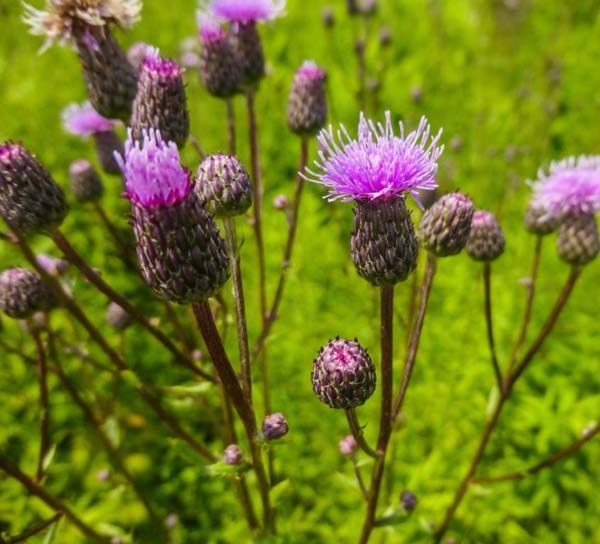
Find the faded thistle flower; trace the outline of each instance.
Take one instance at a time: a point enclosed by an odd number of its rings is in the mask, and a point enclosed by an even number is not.
[[[105,314],[105,318],[108,324],[116,330],[118,331],[122,331],[128,328],[133,323],[133,319],[131,315],[118,304],[112,301],[108,306]]]
[[[470,232],[466,246],[467,253],[475,260],[480,261],[492,261],[496,259],[504,252],[505,244],[505,240],[503,232],[495,217],[491,212],[483,210],[479,210],[474,213],[472,220]]]
[[[71,192],[77,201],[82,203],[89,202],[93,202],[99,200],[102,196],[104,187],[101,179],[99,175],[93,167],[90,162],[84,159],[80,159],[71,163],[69,170],[69,176]]]
[[[265,440],[274,440],[282,437],[288,433],[289,428],[286,419],[282,413],[274,413],[264,417],[262,424],[262,435]]]
[[[46,0],[45,10],[39,10],[25,3],[24,22],[29,25],[32,34],[46,36],[45,49],[54,42],[72,44],[79,56],[90,101],[96,110],[102,115],[109,118],[118,118],[124,121],[128,121],[136,89],[136,72],[113,37],[110,28],[113,24],[122,28],[128,28],[138,21],[141,8],[141,0]]]
[[[405,135],[401,122],[399,135],[395,135],[390,112],[386,112],[386,125],[368,120],[361,113],[357,139],[352,139],[342,124],[335,134],[331,126],[319,134],[318,141],[320,145],[319,160],[315,162],[317,171],[306,170],[305,179],[321,184],[330,189],[327,195],[328,201],[341,200],[345,202],[356,201],[356,207],[352,237],[352,258],[359,274],[374,285],[392,285],[407,278],[416,265],[418,246],[411,218],[405,203],[405,197],[407,192],[416,197],[420,189],[432,190],[436,188],[437,161],[443,150],[438,144],[441,132],[430,138],[430,127],[424,117],[416,130]]]
[[[98,160],[103,170],[109,174],[120,174],[120,169],[114,157],[115,152],[121,153],[123,146],[118,136],[114,130],[115,125],[119,121],[107,119],[98,114],[88,101],[80,105],[76,104],[72,104],[63,110],[62,114],[63,126],[68,133],[85,138],[91,135],[95,143]]]
[[[358,445],[356,440],[353,435],[350,434],[341,439],[338,445],[339,450],[341,454],[347,456],[351,456],[355,454],[358,449]]]
[[[143,142],[135,140],[130,131],[123,157],[117,157],[125,177],[126,193],[132,204],[133,227],[137,243],[137,252],[144,280],[161,298],[179,303],[193,303],[211,296],[222,286],[229,276],[229,264],[224,241],[220,236],[215,222],[197,198],[189,172],[181,166],[178,149],[173,142],[165,142],[159,132],[151,129],[143,132]]]
[[[219,98],[229,98],[240,91],[243,81],[242,67],[230,37],[220,25],[216,19],[203,12],[198,12],[198,18],[199,32],[201,47],[199,63],[199,71],[202,82],[210,94]]]
[[[195,189],[202,204],[214,215],[218,217],[230,217],[243,214],[249,209],[252,203],[252,189],[249,176],[245,168],[235,157],[219,154],[207,156],[199,165],[196,177]]]
[[[223,458],[226,464],[231,465],[238,465],[242,462],[243,458],[243,452],[237,444],[228,445],[224,451]]]
[[[425,212],[418,227],[418,239],[425,248],[436,256],[443,257],[459,254],[465,246],[469,235],[472,219],[475,211],[472,201],[466,196],[458,192],[445,194]]]
[[[141,141],[143,137],[142,132],[149,129],[157,129],[165,140],[175,142],[178,147],[183,147],[189,135],[189,117],[181,68],[174,60],[162,58],[156,48],[149,48],[141,64],[139,77],[137,94],[133,104],[133,108],[130,125],[134,138]]]
[[[255,86],[265,75],[265,65],[263,49],[256,25],[257,22],[271,20],[284,13],[285,7],[285,0],[211,0],[209,4],[209,10],[216,17],[230,22],[232,29],[232,43],[237,55],[242,69],[243,83],[249,86]]]
[[[52,178],[50,174],[22,145],[10,142],[0,143],[0,215],[11,229],[22,234],[51,231],[60,226],[68,211],[67,205],[64,193]]]
[[[312,61],[305,61],[295,74],[288,101],[287,112],[287,123],[291,131],[301,136],[313,136],[319,132],[325,124],[327,113],[327,107],[324,86],[325,72]]]
[[[57,305],[56,298],[43,281],[40,275],[35,271],[24,268],[10,268],[0,273],[0,308],[7,316],[17,319],[26,319],[33,316],[37,312],[50,310]]]
[[[322,402],[333,408],[349,409],[363,404],[375,392],[376,380],[376,374],[375,367],[367,351],[361,347],[357,340],[352,341],[344,339],[338,337],[322,348],[314,361],[311,376],[313,390]]]

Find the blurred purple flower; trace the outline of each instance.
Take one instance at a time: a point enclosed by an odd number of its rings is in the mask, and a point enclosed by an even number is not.
[[[89,101],[82,104],[72,104],[66,107],[62,113],[62,119],[65,130],[71,134],[85,137],[91,135],[103,132],[109,132],[118,121],[107,119],[98,114]]]
[[[306,169],[305,179],[329,187],[327,197],[329,201],[380,200],[401,197],[407,192],[417,198],[418,190],[431,190],[437,187],[435,176],[438,168],[437,161],[444,148],[438,144],[441,134],[441,129],[436,136],[430,138],[430,127],[424,116],[416,130],[405,135],[404,126],[400,123],[400,134],[395,136],[390,113],[388,110],[385,125],[368,120],[361,112],[357,139],[352,139],[343,124],[334,134],[332,125],[320,132],[318,139],[321,148],[319,152],[319,161],[315,161],[318,172]]]
[[[285,9],[285,0],[211,0],[209,4],[209,10],[216,16],[227,20],[234,23],[243,23],[271,20],[283,14]]]

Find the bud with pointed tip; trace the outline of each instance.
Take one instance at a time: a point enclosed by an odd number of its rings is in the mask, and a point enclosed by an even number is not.
[[[262,435],[265,440],[274,440],[283,437],[289,430],[287,422],[282,413],[273,413],[265,417],[262,423]]]
[[[103,185],[102,180],[89,161],[83,159],[72,162],[69,168],[69,175],[71,192],[77,201],[83,203],[96,201],[100,199],[103,193]]]
[[[174,141],[179,148],[183,147],[189,135],[189,117],[181,68],[175,61],[161,57],[157,49],[151,47],[141,63],[137,94],[134,101],[130,126],[134,137],[141,142],[143,137],[142,132],[151,129],[158,130],[165,141]]]
[[[504,252],[505,244],[505,240],[503,232],[495,217],[491,212],[483,210],[477,210],[473,216],[468,240],[466,246],[467,253],[475,260],[489,262],[495,260]]]
[[[235,157],[219,154],[207,156],[198,167],[195,186],[199,199],[212,214],[218,217],[230,217],[243,214],[249,209],[252,203],[252,189],[249,176],[245,168]]]
[[[301,136],[313,136],[319,132],[325,124],[327,113],[327,107],[324,87],[325,73],[313,61],[307,61],[296,71],[289,97],[287,109],[287,123],[291,131]]]
[[[318,356],[314,361],[311,375],[313,390],[322,402],[333,408],[349,409],[362,405],[373,394],[376,384],[376,376],[375,367],[367,351],[357,342],[339,338],[329,342],[325,347],[321,349]]]
[[[0,308],[7,316],[17,319],[26,319],[38,312],[50,310],[57,305],[56,298],[43,281],[41,277],[37,272],[24,268],[10,268],[0,273]]]
[[[445,194],[425,212],[418,227],[418,238],[422,245],[433,254],[440,257],[444,257],[459,254],[465,246],[470,232],[472,219],[475,211],[472,201],[466,196],[458,192]]]
[[[581,213],[579,214],[569,214],[562,220],[558,230],[558,234],[556,243],[559,256],[562,260],[574,266],[584,266],[596,258],[600,249],[597,222],[594,214],[590,213]]]
[[[68,211],[67,205],[64,193],[48,172],[22,145],[8,142],[0,145],[0,215],[11,229],[22,234],[50,231],[59,226],[63,221]]]

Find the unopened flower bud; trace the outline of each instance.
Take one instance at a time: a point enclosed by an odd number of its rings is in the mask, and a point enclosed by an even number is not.
[[[409,491],[405,490],[401,494],[400,502],[402,507],[405,511],[410,512],[414,510],[417,506],[418,500],[415,494]]]
[[[553,212],[534,202],[531,202],[526,210],[524,219],[527,230],[537,235],[541,236],[549,234],[555,231],[558,227],[560,223],[560,216]]]
[[[358,446],[357,442],[353,435],[348,435],[340,440],[338,447],[341,454],[347,456],[351,456],[357,452]]]
[[[210,213],[218,217],[230,217],[243,214],[249,209],[252,203],[252,189],[249,176],[245,168],[235,157],[219,154],[207,156],[199,166],[197,171],[195,188],[201,203],[207,208]]]
[[[335,18],[333,10],[331,6],[325,6],[322,11],[322,19],[323,25],[327,28],[331,28],[334,26],[335,22]]]
[[[490,211],[479,210],[474,213],[468,240],[466,246],[467,253],[474,259],[478,261],[492,261],[496,259],[504,252],[505,244],[505,240],[503,232],[495,217]]]
[[[224,452],[223,459],[227,465],[239,465],[243,458],[243,454],[241,450],[237,444],[232,444],[226,447]]]
[[[320,350],[318,356],[314,361],[311,375],[313,390],[322,402],[333,408],[349,409],[363,404],[373,394],[376,384],[376,376],[375,367],[366,350],[362,348],[357,341],[345,340],[338,337]]]
[[[263,48],[255,21],[249,21],[247,22],[240,22],[234,30],[231,38],[234,49],[241,66],[243,83],[249,86],[255,86],[265,75],[265,64]]]
[[[276,196],[273,200],[273,205],[275,209],[280,210],[284,210],[288,208],[289,204],[289,199],[286,194],[281,194]]]
[[[318,133],[324,126],[327,114],[327,106],[324,88],[325,72],[319,68],[314,62],[306,61],[295,74],[287,105],[287,123],[291,131],[301,136],[312,136]]]
[[[50,310],[57,305],[56,298],[43,281],[39,274],[35,271],[23,268],[10,268],[0,273],[0,310],[10,317],[17,319],[26,319],[32,316],[37,312]]]
[[[379,31],[379,42],[381,47],[383,48],[387,48],[391,43],[392,36],[389,27],[382,27]]]
[[[112,301],[108,306],[106,312],[105,317],[108,324],[112,327],[118,331],[122,331],[129,327],[132,324],[133,320],[130,314],[125,311],[120,305]]]
[[[100,199],[103,193],[103,184],[99,175],[90,162],[84,159],[73,161],[69,168],[69,176],[71,192],[77,201],[83,203],[96,201]]]
[[[287,422],[282,413],[274,413],[265,417],[262,424],[262,433],[265,440],[274,440],[283,437],[289,430]]]
[[[600,249],[597,222],[594,214],[590,213],[582,213],[578,214],[569,214],[564,217],[560,224],[556,243],[559,256],[562,260],[573,266],[584,266],[596,258]]]
[[[436,256],[443,257],[459,254],[465,246],[470,232],[471,224],[475,210],[472,201],[466,196],[458,192],[445,194],[425,212],[418,227],[418,239],[425,248]]]

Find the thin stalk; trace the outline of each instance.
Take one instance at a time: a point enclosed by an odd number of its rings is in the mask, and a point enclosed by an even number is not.
[[[393,358],[393,308],[394,286],[382,286],[381,291],[381,384],[382,396],[379,434],[377,444],[377,456],[374,462],[367,504],[367,510],[360,538],[360,544],[366,544],[375,525],[376,511],[385,463],[385,457],[392,427],[392,408],[393,374],[392,362]]]
[[[413,321],[417,307],[417,297],[419,289],[418,280],[418,275],[416,270],[412,276],[411,286],[411,290],[408,302],[406,325],[406,340],[407,344],[409,343],[412,329]]]
[[[168,301],[164,301],[163,304],[167,317],[171,323],[173,327],[175,333],[179,341],[186,349],[190,353],[193,351],[194,347],[182,325],[172,304]]]
[[[175,345],[168,336],[159,329],[150,323],[149,319],[136,307],[125,298],[112,289],[100,276],[97,272],[93,270],[77,252],[63,235],[58,230],[53,233],[52,238],[57,247],[62,251],[67,260],[77,267],[87,280],[110,300],[116,303],[120,306],[136,321],[144,327],[175,356],[175,360],[199,376],[209,381],[214,382],[214,378],[197,367],[192,360]]]
[[[466,493],[484,454],[485,450],[503,407],[517,381],[541,347],[544,341],[551,332],[572,291],[580,272],[578,268],[573,267],[560,293],[556,302],[542,329],[526,354],[513,372],[506,375],[500,390],[500,396],[493,413],[485,426],[476,451],[472,459],[466,474],[462,480],[439,528],[435,533],[434,542],[439,543],[448,529],[459,506]]]
[[[122,239],[120,234],[115,226],[106,213],[102,205],[98,202],[94,202],[93,207],[112,238],[121,255],[122,260],[127,266],[131,270],[139,274],[139,266],[135,259],[133,259],[129,250],[126,244]]]
[[[16,234],[20,248],[26,258],[50,288],[54,291],[62,305],[75,317],[88,333],[93,341],[98,345],[117,369],[121,372],[127,372],[131,377],[136,376],[127,364],[109,344],[100,332],[90,321],[74,300],[66,294],[57,280],[51,276],[39,265],[33,252],[26,242]],[[151,394],[146,385],[140,382],[134,388],[137,394],[155,412],[157,416],[173,430],[175,434],[187,443],[199,454],[212,462],[216,461],[216,456],[205,446],[198,441],[180,426],[176,419],[163,409],[158,400]]]
[[[493,327],[491,288],[491,266],[490,262],[485,262],[483,266],[484,290],[484,306],[488,344],[492,363],[498,388],[502,388],[502,374],[499,365],[495,345]]]
[[[252,383],[250,357],[244,293],[239,250],[237,242],[235,219],[226,216],[223,220],[225,229],[227,249],[232,263],[232,273],[233,293],[234,297],[239,351],[241,367],[241,385],[247,401],[249,405],[252,405]]]
[[[309,141],[305,138],[301,138],[301,146],[300,157],[293,201],[289,217],[288,226],[288,233],[277,287],[274,299],[270,309],[266,317],[261,334],[253,350],[252,355],[253,360],[259,353],[263,347],[270,333],[271,327],[277,318],[279,307],[282,300],[288,271],[291,265],[291,260],[297,231],[299,211],[302,193],[304,185],[304,180],[299,174],[304,171],[307,164]]]
[[[25,474],[4,455],[0,452],[0,469],[18,481],[33,495],[40,499],[56,512],[62,512],[68,520],[76,526],[81,533],[95,543],[103,544],[107,544],[111,541],[97,532],[80,518],[73,510],[63,503],[58,500],[43,487]]]
[[[217,329],[208,301],[204,301],[193,305],[193,309],[199,329],[202,335],[218,375],[243,424],[249,442],[252,460],[258,483],[263,509],[263,529],[266,534],[275,533],[275,521],[270,502],[269,491],[269,484],[264,467],[261,454],[255,416],[252,406],[247,403],[239,382],[225,350]]]
[[[362,495],[365,501],[368,501],[368,492],[365,485],[358,462],[358,458],[357,458],[356,454],[353,454],[351,459],[352,461],[355,474],[356,478],[358,484]]]
[[[236,156],[236,135],[235,114],[233,98],[226,99],[227,113],[228,140],[228,151],[231,156]]]
[[[526,338],[529,324],[531,320],[534,299],[537,279],[539,270],[543,237],[538,235],[536,238],[533,259],[532,269],[527,288],[527,295],[524,313],[520,330],[511,355],[509,371],[514,367],[520,350]]]
[[[583,445],[588,442],[600,432],[600,423],[596,423],[594,426],[586,430],[582,436],[571,444],[548,458],[528,468],[513,472],[500,475],[484,477],[477,477],[472,479],[472,482],[481,484],[490,483],[520,479],[533,475],[547,468],[549,468],[573,455],[581,449]]]
[[[350,430],[356,441],[358,446],[368,455],[374,458],[376,458],[378,454],[369,446],[364,437],[363,431],[361,426],[360,426],[356,412],[354,408],[352,408],[345,411]]]
[[[15,544],[26,541],[37,534],[42,532],[49,527],[60,520],[63,516],[63,512],[58,512],[50,518],[28,529],[19,535],[2,542],[5,542],[5,544]]]
[[[38,331],[34,330],[32,334],[37,350],[37,361],[39,390],[40,412],[40,443],[37,467],[36,472],[36,481],[41,482],[43,478],[44,468],[44,461],[50,447],[50,433],[49,429],[50,415],[48,396],[48,373],[46,352]]]
[[[401,385],[398,393],[394,402],[392,417],[392,424],[396,421],[401,411],[406,394],[415,364],[426,313],[434,277],[436,270],[436,259],[433,255],[428,254],[421,293],[420,302],[416,320],[412,329],[409,344],[406,361],[404,367]]]

